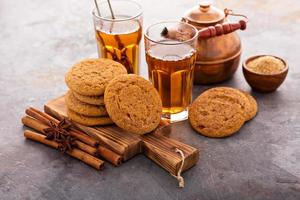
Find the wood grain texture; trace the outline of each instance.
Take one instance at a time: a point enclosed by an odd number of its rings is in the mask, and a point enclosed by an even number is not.
[[[183,151],[185,159],[182,171],[186,171],[197,163],[199,156],[199,151],[196,149],[190,146],[178,141],[161,135],[155,134],[147,134],[142,136],[141,136],[143,143],[143,151],[146,156],[172,174],[176,175],[180,167],[182,160],[180,154],[176,153],[175,150],[177,148]]]
[[[182,171],[186,171],[197,163],[199,155],[199,151],[195,148],[173,139],[164,136],[158,133],[151,133],[141,136],[132,134],[123,130],[115,125],[103,126],[89,127],[74,123],[77,127],[100,142],[100,145],[103,145],[114,151],[122,156],[124,161],[129,159],[140,153],[144,153],[149,158],[163,168],[172,174],[175,175],[178,171],[182,162],[182,157],[174,151],[177,148],[183,151],[185,158],[184,165]],[[61,96],[47,103],[44,107],[45,112],[57,118],[61,119],[67,117],[64,96]]]

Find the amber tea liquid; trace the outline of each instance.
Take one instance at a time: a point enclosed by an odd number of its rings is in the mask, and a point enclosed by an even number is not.
[[[179,113],[185,110],[192,100],[192,95],[193,77],[194,67],[196,59],[196,53],[195,49],[188,44],[183,44],[174,46],[170,45],[161,45],[157,44],[150,47],[146,52],[146,59],[148,66],[149,79],[151,80],[155,87],[158,91],[162,99],[163,108],[163,112],[166,118],[168,118],[168,115],[173,114]]]
[[[139,58],[139,45],[141,38],[142,34],[142,30],[139,20],[122,22],[114,22],[109,24],[105,23],[101,25],[95,27],[97,44],[98,48],[99,57],[112,59],[124,65],[127,69],[128,73],[133,73],[138,74]],[[118,19],[126,18],[128,16],[117,16],[117,20]]]

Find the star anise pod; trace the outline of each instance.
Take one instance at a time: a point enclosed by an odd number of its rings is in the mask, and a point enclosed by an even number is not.
[[[46,132],[47,139],[58,139],[60,134],[70,134],[66,131],[68,131],[71,125],[71,123],[64,119],[63,119],[56,125],[54,122],[50,121],[50,127],[45,129],[44,130],[45,134]]]
[[[60,151],[65,152],[69,150],[72,150],[72,148],[75,144],[75,139],[73,136],[72,137],[68,131],[71,125],[71,123],[64,119],[63,119],[56,125],[54,122],[50,121],[50,127],[45,129],[44,130],[44,131],[46,135],[46,139],[53,140],[59,143],[59,150],[62,150]]]
[[[64,152],[74,149],[72,148],[76,145],[75,141],[75,138],[70,135],[66,136],[64,136],[62,135],[63,140],[59,143],[59,150],[63,152]]]

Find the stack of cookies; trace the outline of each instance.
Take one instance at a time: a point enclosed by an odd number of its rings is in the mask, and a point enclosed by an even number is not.
[[[258,110],[257,102],[251,95],[243,91],[237,89],[226,87],[217,87],[208,90],[201,94],[192,104],[189,110],[189,119],[190,123],[195,130],[201,134],[210,137],[224,137],[229,136],[238,131],[246,121],[248,121],[255,117]]]
[[[72,120],[81,124],[89,126],[112,124],[113,123],[108,114],[105,107],[104,102],[104,92],[106,87],[111,80],[117,76],[124,74],[127,74],[127,70],[123,65],[119,63],[109,59],[102,59],[87,59],[75,64],[68,72],[65,77],[65,81],[70,90],[69,90],[65,96],[65,100],[68,111],[68,117]]]

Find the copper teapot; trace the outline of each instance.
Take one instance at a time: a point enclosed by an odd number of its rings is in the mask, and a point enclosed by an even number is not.
[[[242,50],[241,45],[241,40],[235,30],[246,30],[246,20],[241,20],[236,23],[230,23],[227,18],[228,15],[247,17],[243,15],[235,14],[230,10],[226,9],[223,11],[213,6],[207,2],[203,2],[192,8],[185,13],[182,19],[182,21],[190,24],[196,27],[199,31],[199,35],[197,51],[197,59],[195,67],[194,82],[196,84],[209,84],[224,81],[232,77],[238,67]]]

